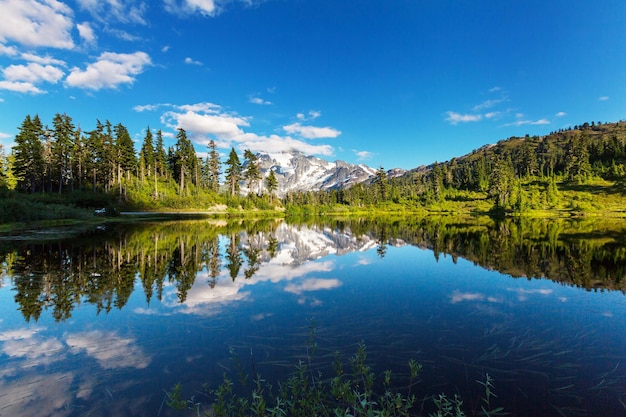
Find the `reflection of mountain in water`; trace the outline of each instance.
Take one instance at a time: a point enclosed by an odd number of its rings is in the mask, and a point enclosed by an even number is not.
[[[283,222],[274,233],[276,238],[280,243],[280,249],[277,254],[274,261],[286,264],[298,264],[332,255],[343,255],[351,252],[368,250],[376,246],[376,241],[368,235],[355,236],[349,229],[342,231],[332,229],[328,227],[308,226],[301,227],[288,225]]]
[[[245,280],[288,280],[305,273],[308,262],[330,256],[374,249],[383,258],[388,246],[411,245],[432,250],[437,258],[442,253],[467,259],[485,268],[492,269],[518,277],[546,277],[559,282],[589,289],[614,289],[626,291],[626,226],[621,223],[609,225],[597,223],[548,220],[474,224],[445,219],[404,218],[396,221],[332,220],[312,225],[289,225],[279,220],[241,220],[229,223],[212,221],[162,222],[116,227],[110,230],[68,240],[37,242],[11,242],[0,249],[0,259],[4,266],[3,274],[9,278],[16,291],[15,299],[26,320],[36,320],[48,309],[57,321],[67,320],[78,303],[94,304],[98,312],[124,308],[136,285],[141,285],[147,301],[163,299],[165,287],[175,288],[175,303],[185,303],[199,275],[215,292],[211,295],[219,298],[220,286]],[[238,292],[239,283],[222,295]],[[331,265],[312,265],[327,270]]]

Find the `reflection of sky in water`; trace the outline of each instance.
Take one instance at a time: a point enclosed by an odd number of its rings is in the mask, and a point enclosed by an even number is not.
[[[77,307],[68,322],[56,323],[44,313],[38,322],[25,324],[16,309],[10,284],[5,278],[0,293],[0,415],[14,416],[75,415],[156,415],[163,400],[162,391],[181,381],[191,392],[205,382],[216,383],[228,366],[228,347],[253,352],[257,368],[264,376],[287,375],[295,357],[303,354],[309,320],[315,317],[321,350],[344,350],[350,356],[359,340],[367,344],[370,359],[383,369],[401,370],[411,357],[425,364],[420,395],[461,392],[471,406],[481,396],[476,382],[487,372],[494,376],[498,398],[514,412],[542,415],[572,414],[587,409],[609,413],[626,398],[626,336],[624,332],[626,305],[623,293],[590,292],[544,280],[515,279],[477,267],[468,261],[441,256],[437,262],[432,252],[409,246],[388,248],[384,259],[377,256],[373,240],[353,241],[352,252],[335,246],[326,234],[305,228],[284,231],[294,240],[282,242],[277,257],[263,264],[250,280],[240,276],[233,282],[227,270],[222,270],[213,289],[207,271],[199,272],[183,304],[179,303],[174,284],[166,284],[161,302],[153,298],[148,305],[138,283],[125,308],[97,315],[94,307],[86,303]],[[315,261],[294,260],[295,252],[304,253]]]

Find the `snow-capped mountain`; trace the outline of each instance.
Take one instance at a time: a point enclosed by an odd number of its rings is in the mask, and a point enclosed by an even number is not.
[[[263,180],[273,169],[278,182],[277,195],[282,196],[291,191],[312,191],[345,188],[367,180],[375,176],[376,170],[363,164],[357,165],[341,161],[331,162],[295,151],[279,153],[257,153],[258,161]]]

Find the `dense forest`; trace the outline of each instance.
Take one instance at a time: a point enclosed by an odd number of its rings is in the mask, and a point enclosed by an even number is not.
[[[288,213],[311,212],[340,212],[366,210],[451,212],[462,211],[498,215],[535,213],[543,211],[577,213],[600,211],[621,212],[624,205],[624,179],[626,175],[626,122],[605,123],[591,122],[539,136],[514,137],[480,148],[467,155],[397,175],[380,167],[375,178],[347,189],[313,192],[290,192],[281,199],[274,197],[278,184],[273,170],[264,176],[259,166],[257,156],[247,149],[241,158],[232,148],[226,161],[221,161],[214,140],[209,141],[204,158],[200,157],[184,129],[178,129],[174,146],[165,148],[162,131],[146,128],[141,148],[137,151],[126,126],[97,120],[95,130],[83,131],[67,114],[55,114],[51,127],[43,124],[38,115],[25,117],[10,153],[0,148],[0,193],[5,197],[0,205],[0,222],[10,222],[79,216],[81,208],[112,207],[133,210],[208,210],[219,206],[241,211],[251,209],[272,210],[285,206]],[[240,188],[243,183],[247,185],[248,195],[243,197]]]

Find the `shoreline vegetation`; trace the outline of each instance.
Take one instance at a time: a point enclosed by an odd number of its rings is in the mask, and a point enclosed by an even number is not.
[[[443,163],[435,163],[398,174],[395,170],[385,171],[381,166],[371,181],[356,184],[348,188],[317,191],[291,191],[277,195],[280,173],[271,169],[263,174],[257,156],[247,149],[243,154],[243,162],[233,147],[226,161],[221,161],[214,141],[209,142],[205,159],[199,158],[185,131],[178,128],[176,145],[165,149],[161,130],[154,134],[149,128],[138,153],[124,125],[97,121],[95,130],[85,131],[75,127],[70,116],[56,114],[50,127],[44,126],[38,115],[25,117],[9,155],[0,147],[0,232],[23,229],[109,221],[120,213],[159,213],[171,216],[280,217],[325,215],[337,216],[439,215],[486,216],[495,219],[507,217],[553,218],[564,217],[626,217],[626,121],[610,123],[591,122],[539,136],[512,137]]]

